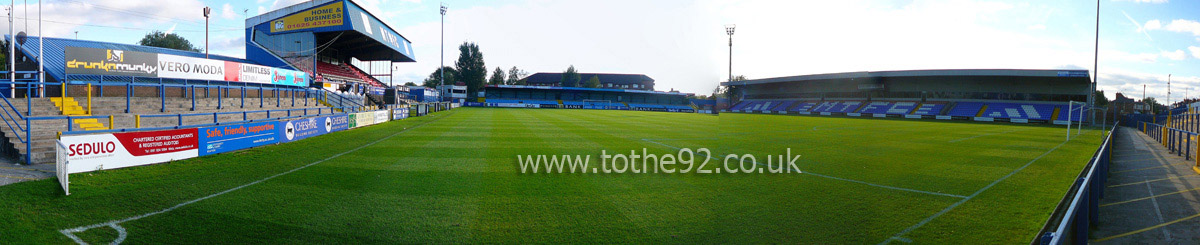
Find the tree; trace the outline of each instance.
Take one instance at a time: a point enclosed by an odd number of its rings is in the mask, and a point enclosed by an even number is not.
[[[528,73],[524,71],[519,69],[514,65],[508,72],[508,78],[505,84],[512,85],[525,85],[524,77],[528,75]]]
[[[479,48],[475,43],[465,42],[459,46],[460,56],[455,63],[458,72],[456,78],[460,81],[466,83],[468,98],[475,98],[478,92],[483,86],[487,75],[487,71],[482,54],[479,50]]]
[[[442,80],[440,79],[442,72],[440,71],[445,70],[445,74],[446,78],[445,80],[445,84],[451,85],[455,84],[457,75],[458,72],[453,68],[447,66],[440,69],[436,70],[432,73],[423,81],[422,86],[429,87],[435,87],[442,84]]]
[[[506,83],[505,76],[506,78],[505,72],[502,68],[498,67],[496,67],[491,77],[488,82],[489,85],[502,85],[506,84]]]
[[[599,88],[601,83],[598,77],[599,76],[593,76],[581,85],[583,86],[581,87],[588,88]]]
[[[176,34],[172,33],[165,33],[161,31],[155,31],[145,35],[139,42],[138,45],[166,48],[180,50],[198,52],[202,50],[197,47],[193,46],[191,42]]]
[[[403,85],[406,86],[418,86],[415,83],[411,82],[407,82]]]
[[[1094,98],[1095,103],[1095,107],[1107,107],[1109,101],[1102,90],[1098,91],[1095,91]]]
[[[560,86],[563,87],[578,87],[581,78],[579,74],[573,66],[572,64],[562,75]]]

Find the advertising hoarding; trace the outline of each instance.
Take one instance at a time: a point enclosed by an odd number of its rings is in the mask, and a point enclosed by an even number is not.
[[[198,156],[198,130],[194,129],[186,129],[140,132],[63,136],[61,140],[65,147],[67,158],[70,163],[68,167],[68,173],[78,173],[151,164],[190,158]]]
[[[262,122],[256,123],[208,127],[199,128],[198,132],[200,135],[199,144],[200,150],[198,155],[202,156],[223,153],[238,150],[278,143],[279,138],[278,122]]]

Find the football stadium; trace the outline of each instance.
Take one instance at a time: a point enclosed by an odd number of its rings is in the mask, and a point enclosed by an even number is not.
[[[8,34],[9,65],[0,82],[0,155],[10,163],[0,166],[0,244],[190,243],[243,244],[551,243],[810,244],[978,244],[1197,243],[1200,157],[1200,101],[1128,111],[1097,102],[1094,69],[939,69],[827,73],[741,80],[730,77],[710,96],[664,89],[671,80],[626,72],[604,73],[540,72],[495,84],[448,83],[442,67],[433,84],[397,85],[394,65],[417,62],[413,44],[438,40],[410,40],[357,0],[320,0],[300,2],[245,18],[245,58],[101,40]]]

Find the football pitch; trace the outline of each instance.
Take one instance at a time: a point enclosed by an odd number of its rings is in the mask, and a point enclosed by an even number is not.
[[[0,186],[0,216],[7,219],[0,232],[3,243],[102,243],[117,241],[137,243],[794,243],[1027,243],[1038,230],[1101,142],[1099,132],[1089,130],[1067,142],[1064,127],[920,120],[738,114],[707,115],[683,113],[589,110],[460,108],[454,110],[305,139],[297,142],[154,165],[71,175],[71,196],[64,196],[53,178]],[[705,169],[725,168],[721,161],[726,154],[758,156],[756,164],[764,164],[768,155],[800,154],[796,166],[804,173],[520,173],[517,155],[589,155],[597,166],[602,149],[610,154],[644,149],[656,154],[670,154],[682,149],[708,148],[714,154]]]

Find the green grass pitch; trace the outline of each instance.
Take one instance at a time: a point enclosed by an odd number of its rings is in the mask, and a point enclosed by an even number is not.
[[[72,195],[64,197],[54,179],[26,182],[0,187],[0,240],[7,244],[73,242],[59,230],[116,221],[130,243],[669,243],[873,243],[900,241],[922,243],[1025,243],[1035,234],[1100,142],[1099,132],[1089,131],[1065,144],[1063,127],[914,120],[735,114],[710,115],[624,111],[460,108],[454,110],[306,139],[297,142],[163,164],[72,175]],[[609,152],[647,149],[660,155],[684,148],[711,148],[718,158],[727,154],[775,155],[792,149],[804,174],[675,174],[651,173],[523,174],[518,172],[517,154],[588,154],[597,162],[601,149]],[[105,243],[119,238],[118,228],[102,226],[73,234],[90,243]],[[707,168],[719,168],[715,160]]]

